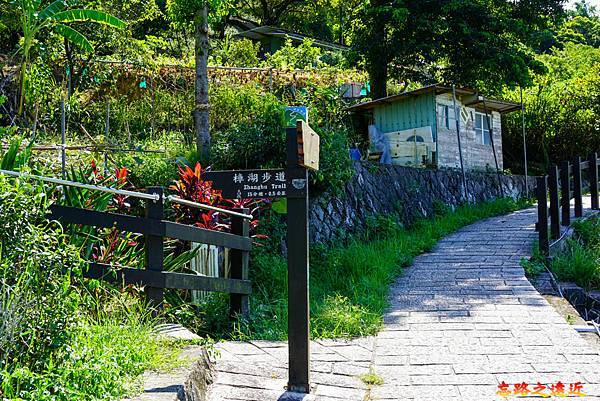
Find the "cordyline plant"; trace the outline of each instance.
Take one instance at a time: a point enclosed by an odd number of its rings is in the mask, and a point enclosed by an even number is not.
[[[179,174],[180,178],[169,189],[175,191],[180,198],[212,206],[216,206],[225,209],[229,209],[246,208],[250,209],[250,213],[255,214],[259,209],[261,201],[252,199],[224,199],[220,190],[214,189],[212,181],[203,180],[203,173],[208,170],[201,167],[200,163],[196,163],[194,168],[187,166],[179,167]],[[173,204],[179,222],[194,225],[202,228],[221,231],[230,229],[230,221],[226,214],[215,211],[201,209],[178,204]],[[257,226],[259,220],[250,221],[250,228],[253,229]]]
[[[70,231],[75,244],[81,249],[82,256],[87,260],[105,263],[114,263],[132,266],[140,265],[143,261],[143,249],[141,245],[140,236],[136,234],[122,232],[114,228],[100,229],[90,226],[83,226],[69,225],[66,229]],[[137,206],[131,204],[128,197],[117,194],[104,193],[75,187],[64,186],[63,190],[62,205],[100,211],[110,211],[130,214]],[[90,166],[85,169],[72,170],[69,175],[69,180],[110,187],[115,187],[123,189],[134,189],[128,180],[128,170],[124,168],[115,168],[112,174],[104,174],[93,159]]]
[[[204,170],[198,162],[193,169],[188,166],[179,167],[179,180],[169,188],[175,191],[180,198],[207,205],[214,206],[219,206],[222,199],[221,191],[213,189],[211,181],[205,181],[202,177]],[[227,227],[219,222],[219,212],[201,209],[178,204],[174,204],[173,206],[177,214],[177,218],[180,222],[197,226],[202,228],[214,230],[221,230]]]

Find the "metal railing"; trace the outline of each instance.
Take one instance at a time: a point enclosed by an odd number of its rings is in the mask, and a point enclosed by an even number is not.
[[[209,205],[204,204],[191,201],[183,199],[177,196],[170,195],[166,197],[170,202],[182,204],[187,206],[194,207],[202,209],[215,211],[219,212],[233,216],[240,217],[240,218],[252,220],[253,216],[250,214],[239,213],[234,211]]]
[[[104,192],[119,195],[135,197],[141,199],[151,200],[155,202],[166,199],[171,202],[202,209],[215,211],[229,215],[249,220],[253,219],[252,214],[241,213],[231,210],[214,206],[186,200],[174,195],[159,195],[156,193],[146,193],[113,188],[101,186],[54,178],[0,169],[0,173],[11,176],[20,178],[37,180],[52,183],[59,185],[63,185]]]
[[[107,187],[83,183],[61,179],[11,171],[0,169],[0,173],[19,178],[29,179],[52,183],[59,185],[62,185],[76,187],[84,189],[93,190],[120,195],[129,196],[158,202],[161,198],[159,194],[151,194]]]

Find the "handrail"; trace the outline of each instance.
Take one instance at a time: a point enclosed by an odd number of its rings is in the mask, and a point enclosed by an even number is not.
[[[68,150],[89,150],[100,151],[121,152],[144,153],[166,153],[166,150],[152,149],[121,148],[102,145],[73,145],[54,144],[50,145],[42,145],[34,146],[30,149],[33,151],[54,151],[63,149]],[[10,147],[7,145],[2,145],[2,148],[6,150]]]
[[[249,214],[245,214],[209,205],[199,203],[183,199],[177,196],[170,195],[166,198],[171,202],[182,204],[187,206],[216,211],[242,218],[252,220],[253,216]]]
[[[157,202],[161,199],[159,194],[149,194],[133,191],[112,188],[88,184],[72,181],[47,177],[25,173],[21,173],[13,171],[1,170],[0,168],[0,173],[11,176],[29,179],[33,179],[56,184],[69,186],[92,190],[95,190],[104,192],[150,200]]]
[[[56,184],[69,186],[92,190],[96,190],[104,192],[150,200],[157,202],[162,198],[159,194],[150,194],[133,191],[112,188],[88,184],[60,179],[5,170],[0,169],[0,173],[11,176],[29,179],[33,179]],[[187,206],[216,211],[233,216],[240,217],[246,219],[253,220],[252,214],[245,214],[214,206],[199,203],[183,199],[177,196],[170,195],[165,198],[171,202],[182,204]]]

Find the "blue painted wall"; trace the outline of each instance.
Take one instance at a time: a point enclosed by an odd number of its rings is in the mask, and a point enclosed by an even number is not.
[[[427,126],[431,126],[434,142],[437,137],[436,110],[436,95],[432,92],[400,99],[384,105],[376,106],[373,111],[373,116],[376,125],[383,133],[399,131]]]

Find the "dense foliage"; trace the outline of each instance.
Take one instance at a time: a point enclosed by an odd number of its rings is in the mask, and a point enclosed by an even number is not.
[[[321,137],[320,170],[311,174],[311,194],[340,191],[353,174],[348,148],[363,139],[344,109],[358,101],[341,95],[349,84],[365,91],[360,101],[438,81],[476,87],[487,94],[520,101],[519,85],[523,90],[529,157],[540,172],[551,162],[600,150],[600,20],[595,10],[582,1],[571,11],[565,11],[562,1],[454,0],[394,1],[370,0],[133,0],[68,2],[44,0],[0,0],[0,144],[7,147],[0,168],[59,176],[60,165],[56,150],[33,152],[31,146],[60,143],[63,115],[67,144],[86,145],[85,149],[67,151],[67,177],[72,180],[137,190],[157,184],[184,198],[226,208],[249,207],[258,220],[252,221],[253,248],[250,269],[254,286],[250,319],[228,320],[228,296],[216,293],[194,304],[188,291],[167,291],[164,314],[153,318],[138,286],[122,289],[80,278],[86,260],[140,267],[144,264],[143,237],[111,228],[101,229],[54,223],[44,217],[51,202],[134,215],[143,214],[143,203],[126,197],[43,185],[0,175],[0,398],[29,400],[116,399],[135,390],[136,378],[146,369],[164,367],[166,358],[175,359],[176,349],[152,335],[156,322],[178,321],[204,335],[232,338],[285,339],[287,311],[284,201],[225,200],[202,176],[202,166],[223,169],[282,167],[285,162],[285,106],[308,106],[309,123]],[[460,207],[454,214],[441,205],[438,216],[403,229],[392,217],[373,216],[360,234],[330,246],[311,246],[311,333],[317,337],[374,335],[381,326],[388,286],[414,256],[432,247],[439,238],[470,222],[522,206],[506,199],[476,207]],[[553,267],[559,276],[590,288],[598,287],[598,221],[579,224],[577,239],[569,244],[569,254],[557,259]],[[167,203],[167,218],[209,229],[228,231],[231,221],[226,215]],[[503,121],[506,168],[521,172],[521,121],[517,112]],[[326,44],[311,38],[289,38],[273,44],[240,38],[236,33],[258,25],[271,25],[335,43]],[[165,269],[185,272],[194,253],[188,243],[165,241]]]
[[[138,298],[97,287],[83,285],[80,279],[81,262],[79,249],[58,223],[48,221],[45,217],[48,202],[47,189],[38,183],[30,183],[0,176],[0,219],[3,223],[0,240],[0,397],[7,399],[47,400],[102,399],[119,397],[134,390],[134,379],[147,368],[165,366],[166,359],[176,356],[170,344],[163,344],[151,335],[153,325],[143,303]]]
[[[566,250],[557,256],[551,263],[551,268],[560,281],[564,281],[575,282],[586,290],[594,290],[600,288],[600,218],[594,217],[587,220],[574,222],[575,232],[574,237],[568,240]]]
[[[556,163],[578,156],[586,157],[590,153],[600,150],[600,48],[587,45],[568,42],[559,49],[555,49],[550,53],[537,57],[547,67],[548,73],[534,76],[534,86],[523,90],[523,97],[526,113],[526,127],[529,158],[540,171],[546,171],[551,162]],[[508,162],[520,171],[522,167],[522,143],[521,116],[516,113],[505,118],[504,143],[507,149],[505,153]],[[520,101],[519,89],[505,94],[509,98]]]

